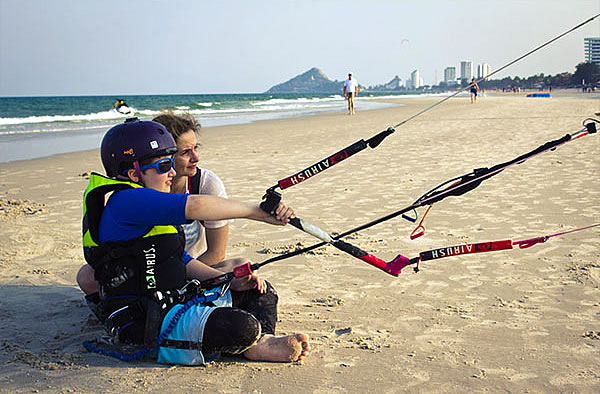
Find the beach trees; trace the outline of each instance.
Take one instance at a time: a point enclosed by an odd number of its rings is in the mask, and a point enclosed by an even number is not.
[[[576,65],[576,70],[572,78],[572,83],[577,85],[582,84],[592,84],[600,80],[600,70],[597,64],[592,62],[583,62]]]

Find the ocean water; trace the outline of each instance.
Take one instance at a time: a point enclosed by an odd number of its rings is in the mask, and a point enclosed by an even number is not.
[[[99,147],[103,134],[112,126],[131,116],[136,116],[144,120],[149,120],[167,108],[191,113],[199,120],[203,127],[240,124],[260,120],[312,115],[325,112],[344,111],[347,106],[343,96],[327,94],[202,94],[198,95],[139,95],[118,97],[126,102],[132,112],[126,115],[112,109],[117,97],[112,96],[34,97],[0,97],[0,162],[43,157],[55,154],[91,149]],[[389,94],[360,96],[356,105],[358,110],[382,108],[393,104],[379,103],[376,99],[389,98]]]

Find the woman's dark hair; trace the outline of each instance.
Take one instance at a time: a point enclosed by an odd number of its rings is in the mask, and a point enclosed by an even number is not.
[[[166,110],[152,120],[161,124],[172,134],[172,135],[176,142],[181,135],[192,129],[194,133],[198,133],[201,126],[199,122],[189,113],[176,114],[171,110]]]

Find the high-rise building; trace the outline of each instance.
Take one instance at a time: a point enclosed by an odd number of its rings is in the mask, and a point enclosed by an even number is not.
[[[444,82],[449,83],[447,82],[452,81],[456,80],[456,67],[446,67],[444,71]]]
[[[411,84],[413,89],[417,89],[421,86],[422,82],[422,80],[420,77],[419,71],[418,70],[414,70],[411,74]]]
[[[473,77],[473,69],[472,62],[470,61],[461,61],[460,66],[460,78],[464,80],[471,80]]]
[[[588,62],[595,62],[600,68],[600,37],[589,37],[584,39],[585,61]]]
[[[491,74],[491,67],[490,65],[486,63],[482,63],[477,66],[477,79],[487,78],[488,75]]]

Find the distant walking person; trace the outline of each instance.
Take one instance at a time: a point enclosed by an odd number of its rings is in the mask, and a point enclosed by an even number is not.
[[[351,72],[348,75],[348,79],[344,83],[344,95],[348,102],[348,107],[349,115],[353,115],[355,113],[354,106],[354,99],[358,94],[358,84],[354,78]]]
[[[475,81],[473,77],[470,84],[470,90],[471,100],[471,104],[476,103],[478,92],[480,89],[476,81]]]

